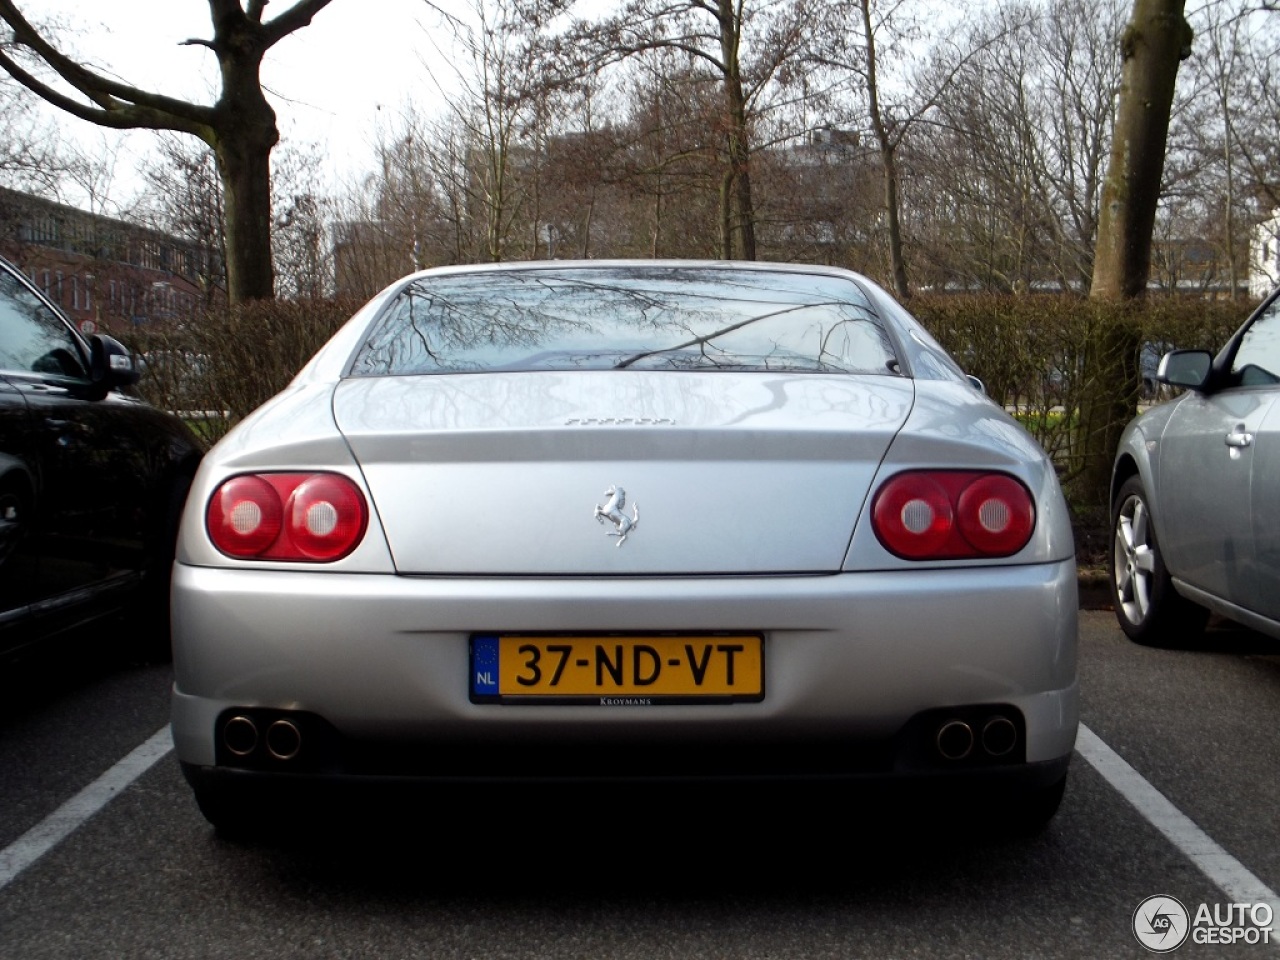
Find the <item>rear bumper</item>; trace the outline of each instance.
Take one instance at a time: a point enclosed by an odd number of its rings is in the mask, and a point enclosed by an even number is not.
[[[506,800],[557,803],[560,798],[571,799],[575,809],[596,799],[642,803],[648,798],[669,800],[673,791],[691,787],[733,798],[738,803],[773,790],[776,797],[882,802],[975,803],[1004,803],[1041,794],[1065,780],[1071,757],[1066,756],[1049,761],[980,770],[897,773],[891,776],[867,773],[832,776],[749,776],[644,778],[636,776],[514,779],[499,777],[428,777],[400,775],[306,774],[269,773],[181,763],[181,772],[203,802],[230,803],[248,815],[322,811],[337,804],[352,803],[387,814],[432,808],[437,804],[453,802],[465,810],[480,798],[490,803],[497,787]]]
[[[1077,575],[1074,561],[1034,566],[756,578],[492,580],[229,570],[176,565],[174,583],[175,676],[173,728],[178,757],[194,777],[396,780],[635,778],[861,778],[952,775],[1004,779],[1064,765],[1073,748],[1078,718],[1076,671]],[[472,703],[468,693],[468,640],[475,632],[751,631],[765,636],[766,697],[759,703],[639,707],[517,706]],[[1018,750],[984,758],[980,751],[958,768],[920,754],[951,716],[980,729],[992,715],[1005,715],[1017,726]],[[266,728],[278,719],[297,720],[310,748],[285,761],[260,751],[241,758],[225,750],[226,719],[245,713]]]

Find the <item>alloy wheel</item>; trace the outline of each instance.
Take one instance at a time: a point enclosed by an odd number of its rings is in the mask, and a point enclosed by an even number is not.
[[[1147,506],[1141,497],[1132,494],[1122,504],[1115,523],[1113,548],[1114,556],[1113,572],[1117,599],[1126,618],[1131,624],[1141,624],[1150,614],[1157,555]]]

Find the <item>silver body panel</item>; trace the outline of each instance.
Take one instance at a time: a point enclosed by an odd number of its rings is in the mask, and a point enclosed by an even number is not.
[[[336,422],[361,466],[400,572],[414,574],[647,575],[835,571],[841,568],[851,532],[883,454],[911,410],[912,384],[887,377],[773,377],[754,373],[528,373],[348,380],[340,385],[334,399]],[[594,511],[611,485],[620,485],[644,519],[621,550],[605,537],[612,528],[595,521]]]

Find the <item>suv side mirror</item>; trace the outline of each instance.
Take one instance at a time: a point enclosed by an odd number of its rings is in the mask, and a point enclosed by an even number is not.
[[[95,389],[94,393],[104,397],[112,389],[137,383],[140,377],[140,373],[129,350],[116,339],[104,334],[95,334],[89,338],[90,352],[90,379]]]

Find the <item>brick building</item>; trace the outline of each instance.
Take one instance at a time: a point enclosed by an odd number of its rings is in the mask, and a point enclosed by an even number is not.
[[[126,221],[98,215],[16,191],[0,188],[0,253],[24,271],[39,288],[87,332],[102,330],[119,334],[141,325],[180,324],[205,304],[224,295],[208,278],[220,275],[219,264],[198,245]]]

